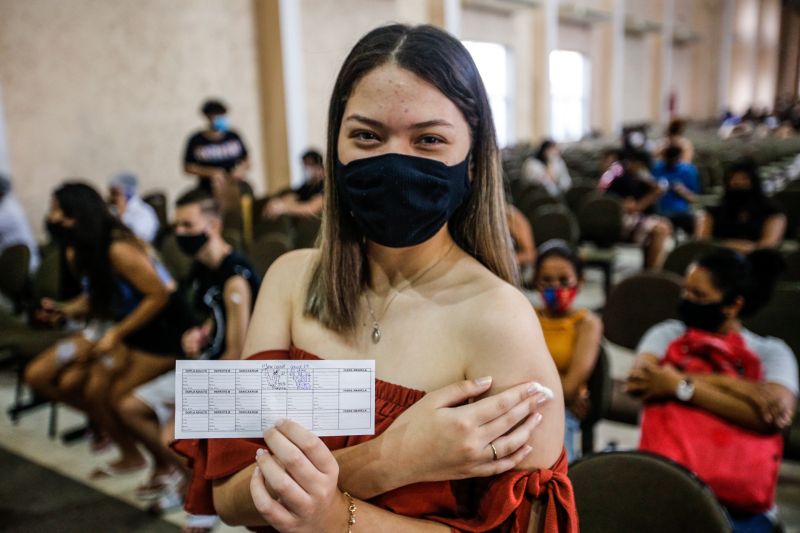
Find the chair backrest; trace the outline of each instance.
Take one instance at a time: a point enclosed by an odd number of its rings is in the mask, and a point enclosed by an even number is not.
[[[783,255],[786,262],[786,269],[781,276],[781,281],[788,282],[800,283],[800,251],[794,251]]]
[[[689,265],[696,259],[702,255],[720,247],[708,241],[689,241],[678,246],[670,252],[665,261],[663,268],[664,271],[675,273],[680,276],[684,276]]]
[[[589,455],[571,464],[568,475],[572,483],[582,533],[635,532],[660,533],[729,533],[732,529],[724,511],[709,488],[688,470],[675,463],[654,454],[639,452],[609,452]]]
[[[17,244],[6,248],[0,255],[0,292],[8,298],[14,305],[16,311],[21,310],[24,296],[29,287],[28,283],[30,259],[30,251],[26,245],[22,244]]]
[[[61,297],[61,252],[58,245],[51,244],[40,248],[41,261],[38,269],[31,278],[31,297],[33,305],[37,305],[42,298],[50,298],[57,299]]]
[[[613,343],[634,350],[644,333],[652,326],[664,320],[677,317],[677,308],[681,293],[682,277],[666,272],[657,273],[645,272],[628,277],[612,288],[603,311],[604,336]]]
[[[165,193],[161,192],[153,192],[147,194],[142,197],[143,201],[151,206],[155,211],[159,221],[160,227],[164,228],[168,226],[167,206],[167,197]]]
[[[576,184],[564,193],[564,198],[567,205],[572,212],[577,214],[580,208],[584,202],[594,196],[599,194],[596,185],[584,184]]]
[[[561,239],[571,244],[577,243],[579,234],[578,224],[572,213],[562,206],[547,206],[539,208],[534,214],[531,223],[536,247],[551,239]]]
[[[273,233],[281,233],[291,240],[292,228],[292,221],[290,216],[281,216],[275,219],[271,219],[260,216],[263,206],[259,209],[253,208],[256,220],[254,224],[254,240],[258,240],[261,236]]]
[[[785,238],[792,239],[797,238],[800,234],[800,190],[784,189],[773,196],[774,201],[782,208],[787,220]]]
[[[589,412],[582,422],[582,426],[586,424],[592,424],[607,417],[611,404],[611,395],[613,383],[611,378],[609,358],[602,346],[600,346],[596,363],[587,383],[590,397],[590,407]]]
[[[249,256],[253,260],[253,265],[262,277],[276,259],[285,253],[291,250],[291,243],[289,239],[285,234],[279,233],[271,233],[259,237],[253,244]]]
[[[754,316],[743,320],[744,326],[757,334],[764,336],[773,336],[779,338],[788,344],[796,356],[800,359],[800,316],[800,283],[785,283],[777,286],[768,304],[757,312]]]
[[[178,282],[183,282],[188,278],[191,272],[192,258],[182,252],[177,243],[175,233],[171,232],[163,238],[159,251],[162,260],[169,271]]]
[[[620,200],[614,196],[604,195],[587,199],[579,209],[578,216],[578,222],[581,234],[581,240],[591,242],[603,247],[609,247],[620,240],[622,231],[623,206]]]
[[[294,222],[294,249],[305,248],[312,248],[316,246],[316,240],[320,230],[321,224],[321,219],[314,217],[295,217]]]

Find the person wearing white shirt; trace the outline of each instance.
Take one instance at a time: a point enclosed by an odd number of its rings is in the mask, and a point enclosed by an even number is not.
[[[541,185],[552,197],[558,197],[571,187],[572,180],[566,165],[561,156],[560,149],[554,141],[548,139],[543,141],[535,156],[529,158],[524,162],[522,170],[522,177],[526,182]]]
[[[127,173],[121,173],[112,178],[109,185],[111,207],[121,221],[138,237],[147,242],[153,242],[159,229],[160,224],[155,210],[138,196],[138,179],[135,175]]]
[[[38,267],[39,261],[38,247],[30,225],[22,207],[11,190],[11,181],[7,176],[0,174],[0,253],[12,246],[20,244],[26,245],[30,252],[30,271],[34,272]]]

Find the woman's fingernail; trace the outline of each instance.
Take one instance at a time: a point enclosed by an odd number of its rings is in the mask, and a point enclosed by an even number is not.
[[[474,381],[476,385],[481,386],[485,386],[491,384],[492,380],[492,376],[483,376],[485,377],[480,377],[475,379]]]
[[[532,447],[529,445],[525,445],[522,450],[522,454],[523,456],[527,456],[532,450]]]
[[[541,423],[543,416],[541,413],[537,412],[534,416],[533,426],[534,428],[538,426]]]
[[[550,399],[552,399],[542,392],[536,399],[536,403],[537,405],[541,405],[550,400]]]
[[[551,389],[537,382],[531,382],[528,387],[528,392],[530,396],[537,393],[541,393],[550,399],[554,398],[554,394]]]
[[[259,458],[266,454],[266,450],[262,448],[259,448],[256,452],[256,458]]]

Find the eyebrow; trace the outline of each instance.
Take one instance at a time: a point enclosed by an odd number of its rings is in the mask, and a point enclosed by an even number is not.
[[[411,125],[411,129],[421,129],[436,126],[454,128],[454,125],[447,121],[442,119],[435,119],[427,121],[421,122]],[[384,128],[385,126],[382,122],[357,114],[350,114],[345,120],[345,122],[350,121],[356,121],[378,128]]]

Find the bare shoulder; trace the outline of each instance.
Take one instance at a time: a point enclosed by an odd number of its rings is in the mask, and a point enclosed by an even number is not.
[[[585,312],[583,317],[578,324],[579,329],[588,333],[602,333],[603,325],[601,318],[595,313],[587,309]]]
[[[279,291],[284,294],[292,294],[310,274],[319,254],[318,250],[310,249],[302,249],[289,252],[276,259],[264,275],[261,292],[266,290],[270,292]]]

